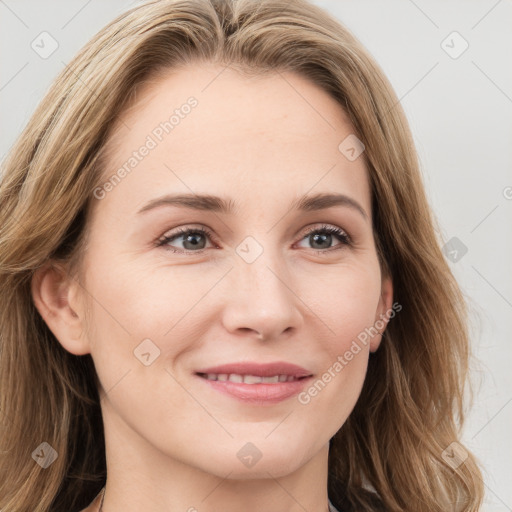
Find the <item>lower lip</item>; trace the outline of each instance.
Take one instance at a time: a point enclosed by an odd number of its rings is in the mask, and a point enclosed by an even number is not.
[[[275,404],[293,396],[299,394],[312,377],[307,377],[302,379],[289,382],[247,384],[228,381],[212,381],[199,376],[197,377],[206,383],[216,390],[243,401],[262,405],[269,404]]]

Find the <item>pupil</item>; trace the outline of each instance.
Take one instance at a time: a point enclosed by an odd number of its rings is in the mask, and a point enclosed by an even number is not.
[[[202,237],[203,235],[199,233],[194,233],[196,234],[191,234],[187,235],[184,241],[184,245],[186,249],[194,248],[198,247],[197,237]],[[187,247],[187,243],[188,244],[192,244],[192,247]],[[201,248],[203,248],[204,247],[199,247]]]
[[[317,243],[319,237],[321,237],[322,238],[324,243],[327,241],[327,248],[331,246],[330,245],[332,235],[328,234],[314,234],[313,237],[313,243]],[[322,247],[320,248],[324,248],[326,247]]]
[[[320,244],[321,248],[329,248],[330,246],[332,235],[330,234],[320,234],[316,233],[318,234],[311,235],[312,240],[312,244]],[[203,235],[199,233],[195,233],[193,234],[189,234],[184,241],[185,248],[189,249],[192,248],[197,248],[199,243],[197,237],[201,238]],[[187,247],[187,244],[191,244],[191,247]]]

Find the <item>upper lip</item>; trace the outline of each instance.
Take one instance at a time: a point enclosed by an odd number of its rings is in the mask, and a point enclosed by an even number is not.
[[[292,376],[297,378],[304,377],[308,377],[313,374],[301,366],[285,362],[258,363],[254,362],[241,362],[237,363],[231,363],[200,369],[195,373],[210,374],[228,374],[249,375],[265,377],[280,375]]]

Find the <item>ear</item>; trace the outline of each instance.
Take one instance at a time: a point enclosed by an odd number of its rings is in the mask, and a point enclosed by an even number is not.
[[[85,321],[82,309],[78,300],[81,292],[79,283],[69,275],[63,265],[53,262],[49,262],[35,271],[31,283],[31,292],[35,306],[49,328],[63,347],[69,352],[76,355],[82,355],[90,353],[89,344],[85,336]]]
[[[370,339],[370,352],[375,352],[378,348],[382,339],[382,334],[385,330],[389,321],[394,315],[394,311],[392,306],[393,300],[393,287],[391,277],[384,274],[382,278],[381,287],[381,292],[374,322],[374,326],[378,333]]]

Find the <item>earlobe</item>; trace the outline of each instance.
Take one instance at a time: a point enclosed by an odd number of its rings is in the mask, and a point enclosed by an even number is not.
[[[41,316],[49,328],[63,347],[69,352],[76,355],[82,355],[90,353],[88,341],[82,337],[85,330],[83,314],[74,303],[78,285],[68,274],[63,266],[53,262],[49,262],[42,267],[36,270],[31,280],[31,292],[34,303]]]
[[[374,326],[379,333],[373,337],[370,343],[370,352],[375,352],[380,345],[383,334],[391,317],[393,298],[393,287],[391,277],[385,275],[382,280],[381,289],[381,293],[376,314]]]

